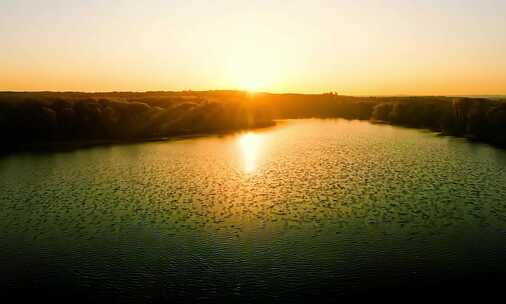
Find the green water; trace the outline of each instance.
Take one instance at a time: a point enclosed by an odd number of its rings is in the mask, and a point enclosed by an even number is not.
[[[344,120],[296,120],[283,122],[274,128],[224,136],[92,148],[60,153],[22,154],[0,158],[0,260],[1,286],[14,293],[27,289],[36,292],[62,290],[96,299],[113,298],[119,301],[137,301],[148,298],[213,300],[227,298],[247,300],[304,298],[319,295],[346,295],[399,287],[408,282],[419,285],[464,278],[506,274],[506,151],[418,130]]]

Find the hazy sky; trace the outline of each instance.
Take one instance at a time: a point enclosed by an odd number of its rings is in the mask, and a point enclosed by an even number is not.
[[[346,94],[506,94],[506,0],[309,0],[305,1],[221,0],[142,0],[0,0],[0,90],[59,90],[104,91],[118,90],[249,89],[278,92],[317,92],[336,91]]]

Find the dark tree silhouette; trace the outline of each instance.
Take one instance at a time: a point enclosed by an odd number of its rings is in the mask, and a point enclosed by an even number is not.
[[[150,139],[177,135],[228,131],[273,125],[275,119],[315,117],[357,119],[378,121],[418,128],[426,128],[452,135],[462,136],[499,145],[506,145],[506,102],[501,100],[435,97],[355,97],[343,96],[332,93],[315,95],[293,94],[276,94],[260,93],[253,95],[238,91],[186,91],[182,92],[149,92],[143,93],[129,92],[93,93],[68,92],[64,93],[41,92],[37,93],[19,92],[0,92],[0,134],[4,142],[4,150],[20,149],[52,143],[94,141],[100,142]]]

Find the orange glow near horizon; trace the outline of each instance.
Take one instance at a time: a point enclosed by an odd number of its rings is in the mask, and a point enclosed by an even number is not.
[[[53,1],[50,6],[45,1],[22,0],[5,0],[0,2],[0,33],[3,37],[0,52],[0,91],[104,91],[207,90],[234,89],[250,91],[309,93],[336,92],[345,95],[506,95],[506,2],[502,0],[473,1],[469,0],[455,1],[346,0],[284,1],[185,1],[181,0],[140,2],[127,0],[117,3],[94,0],[84,1]]]

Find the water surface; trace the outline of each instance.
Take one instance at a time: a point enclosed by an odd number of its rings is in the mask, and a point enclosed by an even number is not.
[[[144,301],[148,299],[235,299],[247,302],[265,299],[300,300],[316,296],[355,296],[414,286],[430,291],[435,285],[487,280],[479,289],[494,288],[506,271],[506,152],[488,146],[417,130],[345,120],[296,120],[283,122],[275,128],[232,135],[93,148],[61,153],[16,155],[0,158],[0,283],[11,294],[19,294],[28,289],[34,294],[66,295],[123,301]]]

